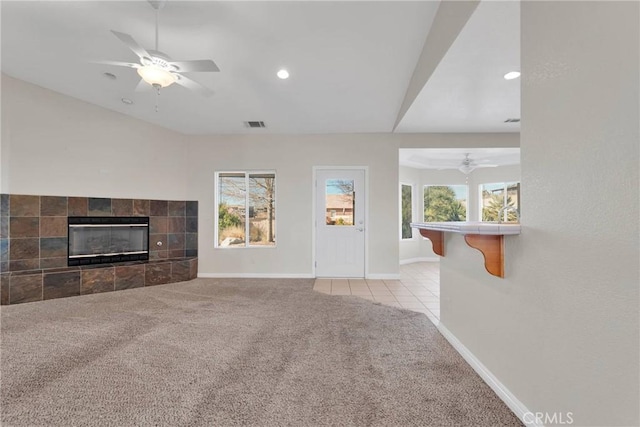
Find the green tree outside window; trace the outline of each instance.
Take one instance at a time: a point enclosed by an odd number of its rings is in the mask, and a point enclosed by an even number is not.
[[[412,239],[412,230],[410,224],[412,221],[412,186],[408,185],[402,184],[401,189],[401,204],[402,226],[401,239]]]
[[[466,206],[456,196],[454,189],[449,186],[426,186],[424,192],[424,218],[425,222],[466,221]]]

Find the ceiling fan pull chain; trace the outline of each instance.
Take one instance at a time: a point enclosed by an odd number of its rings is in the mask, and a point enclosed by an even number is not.
[[[155,112],[158,113],[159,111],[158,105],[159,101],[160,89],[159,87],[156,88],[155,105]]]

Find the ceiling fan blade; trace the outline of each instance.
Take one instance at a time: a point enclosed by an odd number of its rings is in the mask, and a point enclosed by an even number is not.
[[[110,31],[127,46],[131,50],[140,58],[146,57],[149,58],[151,57],[148,52],[137,43],[130,35],[112,30]]]
[[[184,87],[199,93],[204,96],[208,97],[212,96],[214,92],[211,89],[207,88],[199,83],[184,76],[178,74],[178,78],[176,83]]]
[[[109,65],[118,66],[122,66],[132,68],[139,68],[141,64],[127,62],[117,61],[92,61],[93,63],[98,64]]]
[[[143,92],[148,91],[152,89],[152,86],[146,82],[142,79],[141,78],[135,89],[136,92]]]
[[[178,68],[177,72],[219,72],[220,70],[216,64],[211,60],[189,60],[185,61],[171,61],[170,64],[175,66]]]
[[[496,167],[499,165],[493,164],[477,164],[473,166],[477,168],[489,168]]]

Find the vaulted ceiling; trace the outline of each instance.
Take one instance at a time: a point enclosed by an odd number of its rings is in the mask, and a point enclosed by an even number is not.
[[[129,34],[146,49],[154,48],[156,10],[146,1],[1,1],[1,72],[19,79],[186,134],[257,133],[444,132],[518,132],[519,123],[503,123],[506,118],[519,118],[519,80],[504,81],[503,74],[519,67],[519,2],[481,2],[445,51],[431,53],[429,43],[440,36],[432,33],[447,28],[448,15],[441,11],[439,1],[275,2],[167,1],[159,11],[159,50],[176,60],[213,59],[220,68],[219,73],[187,73],[188,77],[215,92],[208,98],[175,84],[160,90],[135,91],[139,77],[134,69],[94,63],[101,60],[136,62],[137,58],[110,30]],[[424,58],[437,65],[406,106],[408,90]],[[266,129],[248,129],[245,121],[265,121]],[[288,80],[277,79],[276,72],[283,67],[291,73]],[[122,98],[132,100],[133,104],[122,103]]]

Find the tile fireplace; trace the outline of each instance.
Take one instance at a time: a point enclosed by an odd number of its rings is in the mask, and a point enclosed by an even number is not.
[[[156,285],[190,280],[197,277],[198,249],[198,201],[102,198],[96,197],[0,194],[0,305],[15,304]]]

